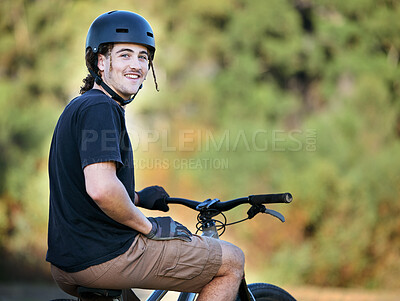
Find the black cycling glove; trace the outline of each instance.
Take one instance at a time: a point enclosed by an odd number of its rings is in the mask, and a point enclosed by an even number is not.
[[[168,240],[179,239],[185,241],[190,242],[192,234],[186,227],[179,223],[175,221],[170,217],[158,217],[154,218],[149,216],[148,220],[152,223],[152,228],[149,234],[146,235],[147,238],[154,240]]]
[[[166,212],[170,210],[165,200],[169,196],[167,192],[162,187],[158,186],[151,186],[146,188],[145,188],[137,193],[139,199],[138,206],[141,207],[152,210],[158,210]]]

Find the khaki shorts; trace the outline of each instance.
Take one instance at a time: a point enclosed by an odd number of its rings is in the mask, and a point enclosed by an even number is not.
[[[136,288],[151,289],[162,289],[187,292],[200,292],[203,287],[211,281],[218,271],[222,263],[222,250],[219,241],[208,237],[193,235],[191,243],[178,240],[157,241],[148,239],[142,235],[138,235],[127,252],[107,262],[90,267],[82,271],[71,273],[65,272],[52,265],[51,270],[53,277],[62,290],[77,297],[77,286],[112,289]]]

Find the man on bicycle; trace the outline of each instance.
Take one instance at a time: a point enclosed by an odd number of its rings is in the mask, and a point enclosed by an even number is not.
[[[158,218],[147,218],[137,207],[165,211],[169,209],[165,201],[169,194],[161,187],[153,185],[135,193],[133,154],[125,123],[125,107],[138,92],[151,68],[157,89],[153,65],[155,45],[153,32],[148,22],[142,17],[134,13],[125,11],[112,11],[99,16],[92,24],[88,32],[86,43],[86,62],[89,72],[81,89],[81,95],[72,100],[65,108],[57,123],[52,140],[49,158],[50,202],[47,261],[51,263],[52,275],[60,287],[69,294],[77,296],[77,286],[113,289],[143,288],[148,289],[162,289],[200,293],[198,300],[234,300],[243,275],[244,265],[244,255],[238,247],[223,241],[191,234],[187,228],[168,217]]]

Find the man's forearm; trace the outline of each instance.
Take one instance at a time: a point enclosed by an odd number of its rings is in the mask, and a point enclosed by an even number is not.
[[[150,232],[151,228],[151,224],[145,216],[135,205],[131,200],[125,188],[122,183],[117,180],[113,183],[109,183],[109,191],[105,197],[100,201],[96,201],[100,208],[109,216],[116,221],[120,223],[130,227],[142,233],[146,234]],[[135,202],[137,197],[135,193]]]
[[[106,162],[102,163],[98,163],[85,167],[84,171],[86,188],[88,194],[107,215],[118,222],[134,229],[144,234],[150,233],[151,228],[151,224],[148,220],[132,201],[125,187],[117,177],[115,171],[115,163],[111,162]],[[135,193],[135,202],[137,197]]]

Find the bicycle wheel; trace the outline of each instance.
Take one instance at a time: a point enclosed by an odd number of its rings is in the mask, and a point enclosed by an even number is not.
[[[281,288],[271,284],[263,283],[253,283],[248,285],[248,287],[251,292],[257,301],[296,301],[296,299],[294,298],[287,292]],[[239,297],[235,300],[237,301],[241,301]]]

